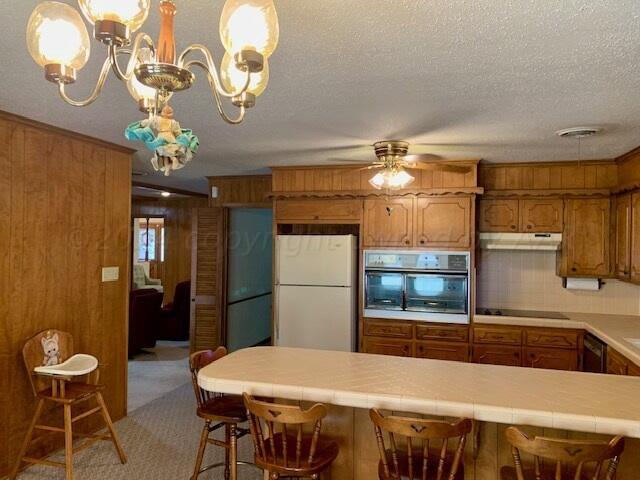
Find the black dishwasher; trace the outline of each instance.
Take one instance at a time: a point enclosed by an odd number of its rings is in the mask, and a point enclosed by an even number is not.
[[[583,372],[606,373],[606,344],[593,335],[587,333],[584,338],[583,367]]]

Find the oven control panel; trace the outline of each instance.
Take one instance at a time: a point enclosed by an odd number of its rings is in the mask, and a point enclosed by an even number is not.
[[[452,252],[404,252],[382,251],[365,251],[365,268],[370,269],[397,270],[443,270],[463,272],[468,272],[468,267],[469,257],[466,253]]]

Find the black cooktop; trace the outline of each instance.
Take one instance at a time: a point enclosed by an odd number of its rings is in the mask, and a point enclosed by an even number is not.
[[[484,308],[479,308],[475,311],[477,315],[502,316],[534,318],[555,319],[564,320],[568,318],[564,314],[556,312],[522,310],[506,309]]]

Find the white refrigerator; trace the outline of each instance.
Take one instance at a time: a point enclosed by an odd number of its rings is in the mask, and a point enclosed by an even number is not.
[[[275,278],[275,304],[274,309],[276,345],[282,346],[343,351],[356,351],[357,255],[357,237],[350,235],[280,235],[276,237]]]

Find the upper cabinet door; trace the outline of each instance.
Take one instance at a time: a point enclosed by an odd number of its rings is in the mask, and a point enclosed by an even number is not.
[[[628,279],[630,275],[630,257],[631,209],[631,195],[626,194],[618,197],[615,201],[615,240],[616,244],[615,265],[615,273],[617,277],[624,279]]]
[[[631,197],[631,232],[630,236],[631,240],[630,251],[630,279],[633,281],[640,282],[640,193],[633,193]]]
[[[410,198],[382,199],[368,199],[364,201],[363,242],[364,247],[412,247],[414,242],[413,229],[414,200]]]
[[[438,197],[434,198],[417,198],[416,221],[416,246],[423,247],[465,248],[471,247],[471,199],[467,197]]]
[[[515,232],[518,230],[519,218],[519,203],[517,199],[484,199],[479,201],[479,230],[482,232]]]
[[[563,232],[563,203],[562,199],[521,199],[519,204],[520,210],[520,230],[526,233],[530,232],[559,233]]]
[[[561,276],[605,277],[610,274],[610,201],[607,197],[601,199],[572,199],[566,200],[565,209],[565,232],[563,242],[563,254],[565,258],[560,271]]]

